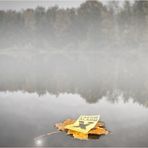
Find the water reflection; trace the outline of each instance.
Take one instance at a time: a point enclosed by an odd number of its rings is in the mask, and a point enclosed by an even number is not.
[[[36,146],[33,139],[36,137],[45,133],[55,131],[54,124],[67,118],[76,118],[81,114],[100,114],[108,129],[112,131],[112,134],[104,137],[100,137],[99,140],[83,142],[81,141],[75,140],[71,137],[67,136],[62,133],[56,134],[52,136],[43,138],[42,146],[148,146],[148,143],[146,137],[148,137],[148,117],[147,119],[148,111],[148,68],[146,64],[147,62],[147,55],[138,55],[138,60],[134,58],[135,54],[120,54],[117,57],[113,54],[118,54],[117,52],[101,52],[98,54],[92,53],[88,55],[75,53],[76,54],[64,53],[66,54],[55,53],[57,54],[49,53],[33,55],[28,51],[23,51],[26,56],[16,55],[20,53],[15,53],[14,56],[5,54],[0,56],[0,139],[0,146]],[[36,143],[41,144],[41,142]]]
[[[118,98],[119,95],[123,95],[124,102],[126,102],[132,97],[134,101],[146,107],[148,106],[148,68],[146,64],[147,62],[147,54],[143,55],[136,55],[130,53],[129,55],[121,54],[114,58],[115,54],[119,53],[109,52],[91,53],[87,54],[87,52],[82,54],[78,53],[72,54],[70,52],[64,53],[47,53],[31,55],[27,50],[25,54],[29,56],[27,57],[15,54],[15,56],[5,55],[0,55],[0,91],[15,91],[19,90],[32,93],[36,93],[39,95],[43,95],[47,92],[58,96],[61,93],[66,93],[78,94],[88,102],[90,103],[94,103],[104,96],[108,96],[108,97],[111,102],[115,102]],[[133,58],[136,56],[139,58]]]
[[[47,93],[41,96],[36,93],[31,93],[19,91],[12,92],[6,91],[8,92],[0,92],[0,118],[1,116],[0,125],[1,132],[0,135],[0,146],[37,146],[34,142],[34,138],[45,133],[55,131],[54,124],[67,118],[77,118],[81,114],[100,114],[103,121],[105,121],[107,128],[113,133],[106,136],[101,137],[97,140],[89,140],[84,142],[82,141],[76,140],[69,136],[63,133],[53,134],[52,136],[48,136],[42,139],[42,145],[45,146],[148,146],[147,138],[148,134],[148,125],[147,127],[148,117],[147,119],[148,110],[144,107],[135,102],[132,98],[125,103],[122,95],[118,96],[118,101],[115,101],[114,104],[108,101],[107,97],[103,97],[96,103],[90,104],[85,101],[79,94],[70,94],[66,93],[60,94],[58,96]]]
[[[40,140],[36,140],[35,143],[37,146],[42,146],[43,142],[42,139],[38,139]]]
[[[72,86],[74,87],[65,88],[64,84],[67,82],[63,83],[62,88],[54,87],[55,86],[51,84],[51,86],[50,87],[50,82],[48,86],[46,84],[46,87],[44,86],[41,87],[39,83],[38,85],[40,86],[34,86],[34,85],[30,83],[26,84],[30,87],[28,88],[22,84],[23,85],[18,87],[13,86],[13,89],[11,86],[11,88],[7,86],[7,88],[1,88],[1,91],[6,91],[8,90],[12,92],[16,92],[16,91],[20,90],[24,92],[32,93],[36,93],[40,96],[42,96],[46,94],[47,93],[54,94],[52,95],[58,96],[62,93],[65,93],[78,94],[88,103],[95,103],[101,99],[102,97],[106,96],[106,97],[110,102],[114,103],[119,100],[119,96],[122,96],[122,100],[125,102],[127,102],[131,99],[129,98],[133,98],[133,101],[147,108],[148,106],[148,98],[147,100],[148,94],[148,90],[147,93],[145,88],[141,88],[137,89],[131,88],[124,90],[126,89],[118,89],[108,88],[108,86],[104,86],[100,84],[94,84],[94,86],[86,87],[79,85],[75,86],[77,87]],[[39,87],[41,88],[38,88]]]

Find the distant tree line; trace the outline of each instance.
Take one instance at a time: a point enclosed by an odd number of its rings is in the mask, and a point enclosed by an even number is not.
[[[107,5],[103,5],[100,1],[93,0],[95,1],[87,1],[81,4],[79,8],[71,8],[63,9],[56,6],[46,9],[42,7],[38,7],[35,9],[31,9],[23,10],[19,12],[12,10],[5,11],[1,10],[0,13],[0,49],[11,48],[31,48],[51,50],[57,49],[60,50],[94,50],[111,49],[109,48],[117,49],[122,48],[135,49],[139,48],[146,49],[148,42],[148,1],[136,1],[132,4],[128,1],[124,2],[123,6],[119,6],[119,1],[109,1]]]

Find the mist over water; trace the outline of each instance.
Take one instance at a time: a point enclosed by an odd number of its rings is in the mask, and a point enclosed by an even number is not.
[[[147,62],[146,55],[127,55],[121,54],[117,55],[108,51],[107,53],[90,52],[88,53],[72,53],[68,52],[54,53],[45,53],[31,57],[29,53],[24,53],[15,57],[1,55],[1,60],[0,65],[1,69],[0,74],[0,91],[14,91],[21,90],[29,92],[36,92],[41,95],[47,92],[54,94],[65,93],[63,92],[74,93],[78,93],[83,97],[89,102],[97,102],[98,98],[100,98],[106,95],[112,95],[117,92],[122,93],[127,100],[132,96],[135,100],[135,101],[140,103],[147,107],[147,103],[148,89],[147,85],[148,81],[147,76],[148,74],[146,62]],[[29,55],[25,57],[25,54]]]
[[[112,132],[111,135],[102,137],[98,140],[85,142],[75,140],[61,133],[52,137],[43,139],[43,146],[148,146],[147,139],[148,128],[147,124],[148,90],[148,54],[147,50],[148,44],[148,1],[137,1],[133,3],[126,1],[121,8],[118,1],[110,1],[105,5],[98,1],[86,1],[77,8],[71,8],[63,9],[56,6],[47,8],[39,7],[35,9],[28,9],[21,11],[6,11],[0,10],[0,119],[0,146],[35,146],[33,138],[43,134],[49,131],[53,131],[55,123],[70,117],[76,118],[81,114],[100,114],[107,126]],[[140,128],[141,132],[136,133]],[[58,138],[58,142],[53,139]]]

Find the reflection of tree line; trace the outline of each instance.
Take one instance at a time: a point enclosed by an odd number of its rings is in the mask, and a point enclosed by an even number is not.
[[[57,95],[63,92],[74,93],[78,93],[89,102],[95,102],[103,96],[108,95],[109,99],[113,102],[118,99],[118,93],[114,90],[120,90],[124,96],[124,101],[128,101],[129,97],[133,97],[135,101],[148,107],[147,95],[148,97],[148,68],[146,65],[147,61],[148,17],[148,1],[137,1],[132,5],[130,5],[129,1],[125,1],[123,8],[119,7],[118,1],[110,1],[108,6],[104,6],[100,1],[87,1],[78,8],[66,9],[61,9],[57,7],[48,8],[47,10],[41,7],[34,9],[28,9],[20,12],[12,11],[0,11],[0,31],[1,35],[0,46],[1,50],[0,51],[0,90],[3,91],[7,90],[11,91],[24,90],[30,92],[36,92],[40,95],[45,94],[47,91]],[[19,56],[24,53],[22,57]]]
[[[123,93],[123,98],[125,102],[129,100],[131,96],[134,100],[134,101],[144,105],[144,106],[148,106],[148,90],[147,67],[139,59],[138,63],[136,59],[132,61],[120,57],[115,59],[110,57],[107,55],[95,57],[97,55],[86,56],[84,61],[80,58],[76,62],[75,57],[69,59],[63,58],[63,56],[55,55],[45,60],[45,57],[39,60],[34,58],[30,61],[21,61],[21,63],[19,59],[8,58],[5,62],[4,58],[0,63],[1,70],[0,71],[0,91],[12,91],[23,90],[31,93],[36,91],[40,96],[48,92],[52,94],[58,95],[65,92],[70,93],[77,93],[81,95],[87,102],[92,103],[97,101],[104,96],[108,96],[110,101],[115,102],[120,94]]]

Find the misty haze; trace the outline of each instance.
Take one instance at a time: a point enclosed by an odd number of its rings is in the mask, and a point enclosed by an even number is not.
[[[104,3],[97,1],[83,1],[78,7],[62,8],[57,5],[46,8],[39,5],[35,8],[27,8],[19,10],[1,8],[0,13],[0,146],[38,146],[34,142],[34,138],[50,131],[55,131],[54,124],[67,118],[76,118],[81,114],[100,114],[102,119],[112,134],[107,135],[95,140],[81,141],[75,139],[62,133],[56,134],[42,139],[42,146],[67,146],[71,147],[76,146],[129,146],[147,147],[148,143],[147,139],[148,135],[148,60],[148,1],[123,1],[122,4],[118,1],[108,1]],[[5,3],[0,1],[0,5]]]

